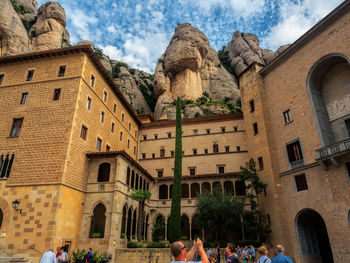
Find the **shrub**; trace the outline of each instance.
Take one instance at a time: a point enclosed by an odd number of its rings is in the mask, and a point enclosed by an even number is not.
[[[73,262],[80,263],[88,252],[83,249],[84,250],[80,250],[78,249],[77,251],[73,251],[73,255],[72,260]]]
[[[170,247],[170,243],[160,242],[135,242],[129,241],[127,245],[128,248],[165,248]]]
[[[201,117],[201,113],[200,113],[197,111],[194,116],[195,117]]]
[[[96,55],[97,55],[99,59],[102,59],[103,57],[103,53],[102,49],[96,47],[95,49],[94,47],[94,51]]]
[[[90,237],[93,238],[100,238],[101,237],[101,233],[97,233],[99,232],[96,233],[92,233]]]
[[[127,247],[130,248],[139,248],[140,247],[138,243],[139,242],[134,242],[130,241],[129,243],[128,241]]]
[[[148,248],[166,248],[166,243],[162,242],[148,242],[147,247]]]
[[[209,98],[209,96],[208,92],[204,91],[206,92],[203,92],[203,96],[204,96],[208,98]]]
[[[93,253],[93,262],[98,263],[100,263],[104,257],[103,258],[103,254],[101,254],[96,251]]]
[[[129,74],[130,72],[133,76],[134,75],[136,70],[133,68],[129,68]]]

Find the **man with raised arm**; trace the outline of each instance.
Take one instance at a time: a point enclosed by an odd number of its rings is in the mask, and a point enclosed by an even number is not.
[[[174,242],[171,246],[171,251],[173,256],[175,260],[171,262],[173,263],[194,263],[193,259],[196,252],[197,250],[202,260],[203,261],[198,261],[204,263],[209,263],[209,261],[203,248],[203,244],[201,240],[197,238],[193,243],[193,246],[190,251],[187,252],[186,249],[185,245],[181,242],[180,241]]]

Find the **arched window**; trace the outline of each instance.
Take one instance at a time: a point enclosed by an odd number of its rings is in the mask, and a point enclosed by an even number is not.
[[[142,190],[143,184],[143,180],[141,176],[140,175],[140,180],[139,189]]]
[[[148,238],[148,231],[149,219],[149,215],[146,216],[146,220],[145,223],[146,221],[145,225],[146,229],[145,230],[145,239],[147,242]]]
[[[246,190],[245,183],[243,181],[239,180],[240,181],[236,181],[235,184],[235,191],[237,196],[245,196],[246,194]]]
[[[132,207],[130,207],[128,211],[127,225],[126,229],[127,229],[126,233],[128,241],[129,240],[130,240],[131,233],[132,215]]]
[[[211,186],[209,182],[205,182],[203,183],[202,184],[202,193],[205,191],[211,192]]]
[[[191,186],[191,198],[196,198],[200,193],[200,187],[198,183],[192,183]]]
[[[149,183],[147,181],[147,187],[146,189],[148,192],[149,188]]]
[[[110,164],[108,163],[103,163],[99,165],[98,176],[98,180],[96,181],[101,182],[107,182],[109,181],[110,173]]]
[[[137,217],[136,210],[135,208],[133,215],[132,230],[132,239],[136,239],[136,227]]]
[[[157,224],[161,226],[162,231],[157,232],[159,233],[159,239],[161,240],[165,240],[165,217],[163,215],[159,214],[158,215],[155,219],[157,223]]]
[[[168,199],[168,186],[164,184],[162,185],[160,185],[159,188],[159,199]]]
[[[132,169],[131,180],[131,187],[134,188],[135,174],[133,170]]]
[[[103,238],[105,230],[106,212],[105,206],[102,204],[98,204],[93,211],[93,215],[91,219],[90,232],[90,238]]]
[[[233,183],[232,181],[225,181],[224,184],[224,192],[227,193],[228,193],[232,195],[234,194]]]
[[[136,178],[135,185],[135,189],[138,190],[139,188],[139,176],[137,172],[136,174]]]
[[[130,169],[131,168],[127,167],[127,171],[126,184],[129,185],[130,185]]]
[[[125,204],[123,208],[122,221],[121,234],[120,236],[121,238],[125,238],[126,236],[126,224],[127,208]]]
[[[1,229],[3,218],[3,213],[1,208],[0,210],[0,229]]]
[[[146,180],[144,178],[143,185],[143,189],[145,192],[146,188]]]
[[[182,215],[181,218],[181,240],[189,240],[190,238],[190,234],[189,219],[187,215]]]
[[[182,184],[182,198],[189,198],[189,188],[188,184]]]

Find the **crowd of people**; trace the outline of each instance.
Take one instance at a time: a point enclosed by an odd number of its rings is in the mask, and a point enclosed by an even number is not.
[[[260,246],[257,250],[258,256],[253,245],[243,247],[237,246],[235,247],[232,243],[228,243],[225,249],[224,258],[225,256],[223,263],[293,263],[290,257],[285,255],[285,251],[282,245],[276,245],[276,256],[270,259],[268,255],[269,253],[268,249],[264,246]],[[188,251],[184,244],[180,241],[174,242],[171,247],[172,254],[175,260],[171,263],[201,263],[220,263],[222,254],[219,244],[216,248],[209,248],[205,251],[202,241],[200,239],[196,239],[193,243],[193,247]]]
[[[50,249],[42,255],[40,262],[41,263],[68,263],[68,255],[66,251],[65,253],[65,247],[58,247],[57,249],[57,253],[55,254],[52,249]],[[93,261],[93,257],[92,250],[93,249],[89,248],[88,252],[81,261],[81,262],[86,263],[92,263]]]

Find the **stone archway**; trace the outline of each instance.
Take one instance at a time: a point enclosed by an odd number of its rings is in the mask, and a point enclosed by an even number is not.
[[[295,225],[299,242],[299,246],[303,263],[334,263],[333,258],[332,251],[329,240],[326,225],[322,217],[315,210],[309,209],[305,209],[300,211],[296,217]]]

